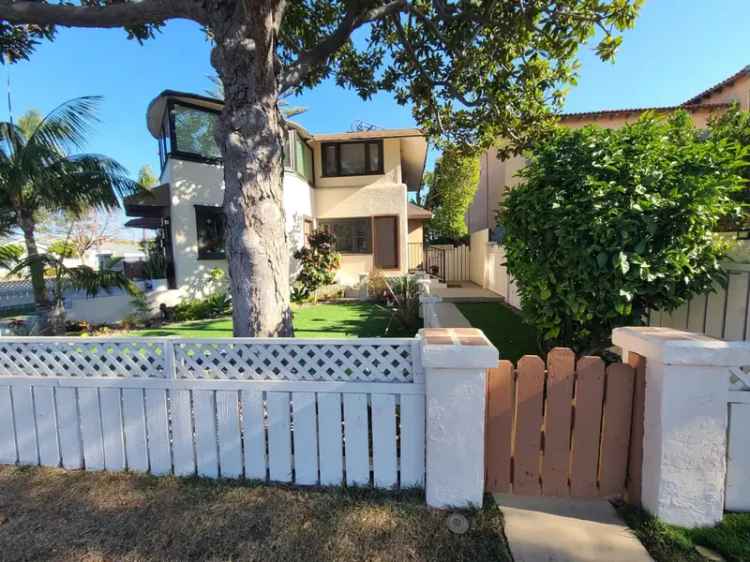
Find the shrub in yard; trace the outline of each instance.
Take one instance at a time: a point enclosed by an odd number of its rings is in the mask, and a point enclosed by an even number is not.
[[[530,163],[521,173],[523,183],[508,193],[497,218],[504,227],[507,263],[510,273],[517,279],[524,315],[541,333],[547,344],[569,345],[579,350],[595,350],[607,345],[613,327],[641,323],[649,309],[673,310],[695,294],[705,292],[727,277],[718,264],[724,249],[713,233],[720,218],[739,212],[731,197],[743,184],[736,171],[744,152],[738,144],[701,135],[685,112],[678,112],[665,121],[649,113],[635,123],[614,131],[591,126],[576,130],[558,128],[535,147]]]
[[[317,292],[320,287],[330,285],[334,282],[336,272],[340,266],[341,256],[335,250],[335,236],[331,233],[318,230],[308,236],[308,246],[297,250],[293,257],[301,263],[301,269],[296,279],[292,292],[292,299],[298,302],[311,297],[315,303],[317,299]]]
[[[383,278],[386,290],[385,295],[386,304],[392,312],[391,320],[385,332],[390,332],[392,326],[406,333],[414,332],[420,327],[419,310],[419,287],[414,277],[404,276],[392,278]]]
[[[197,320],[220,317],[231,313],[231,298],[225,291],[218,291],[203,299],[190,299],[183,301],[174,307],[172,314],[174,320],[179,321]]]

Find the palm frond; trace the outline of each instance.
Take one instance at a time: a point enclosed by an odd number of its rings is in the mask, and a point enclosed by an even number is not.
[[[131,295],[138,294],[138,288],[123,272],[110,270],[106,269],[97,271],[87,266],[80,266],[67,268],[66,275],[72,287],[76,289],[85,291],[88,296],[96,296],[101,289],[109,293],[112,289],[119,288]]]
[[[24,252],[23,246],[21,244],[13,243],[0,245],[0,268],[10,270],[22,259]]]
[[[44,269],[55,269],[62,266],[62,260],[61,260],[51,254],[43,253],[36,256],[27,256],[19,260],[9,273],[11,275],[19,275],[23,274],[27,276],[30,275],[31,266],[40,261]]]
[[[63,208],[75,211],[91,208],[98,208],[109,210],[120,206],[121,200],[125,197],[145,190],[140,184],[128,177],[126,169],[116,161],[106,156],[95,154],[81,154],[60,159],[46,168],[42,176],[35,178],[37,190],[42,200],[53,207]]]
[[[48,151],[64,154],[80,149],[84,144],[94,124],[98,123],[97,111],[102,99],[100,96],[85,96],[72,99],[62,103],[46,115],[27,140],[26,145],[31,146],[35,145],[45,147]]]
[[[20,128],[15,124],[8,122],[0,122],[0,150],[1,158],[5,160],[11,159],[23,149],[26,143],[26,140]]]

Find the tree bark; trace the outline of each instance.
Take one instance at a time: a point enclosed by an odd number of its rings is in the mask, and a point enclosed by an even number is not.
[[[278,91],[275,58],[274,0],[263,0],[250,3],[218,3],[211,16],[216,44],[212,52],[212,63],[223,82],[225,99],[216,134],[223,155],[225,184],[224,209],[226,220],[226,248],[233,305],[233,330],[235,336],[289,336],[293,333],[289,303],[289,253],[282,196],[283,166],[283,128],[278,108]]]
[[[30,260],[30,270],[35,306],[39,321],[39,332],[44,335],[48,334],[50,330],[49,318],[50,316],[50,305],[46,288],[46,283],[44,277],[44,267],[42,263],[39,259],[39,254],[35,238],[35,225],[33,217],[23,212],[19,212],[19,221],[21,229],[23,233],[27,254]]]

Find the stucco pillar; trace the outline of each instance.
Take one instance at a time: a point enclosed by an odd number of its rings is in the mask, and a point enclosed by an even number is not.
[[[486,386],[486,369],[497,366],[498,352],[481,331],[473,328],[436,329],[427,328],[420,331],[422,342],[421,355],[425,373],[426,403],[426,497],[428,505],[439,508],[481,506],[484,490],[484,442]]]
[[[613,330],[613,344],[646,357],[646,372],[642,482],[642,504],[647,510],[667,523],[689,527],[710,526],[720,521],[723,515],[726,468],[728,397],[730,381],[730,368],[750,364],[750,345],[745,342],[726,342],[701,335],[667,328],[645,327],[628,327]]]

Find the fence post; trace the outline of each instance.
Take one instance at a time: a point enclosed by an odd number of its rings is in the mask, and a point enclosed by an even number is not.
[[[427,328],[420,331],[422,364],[424,368],[426,400],[426,497],[428,505],[439,508],[481,506],[484,490],[484,449],[486,382],[486,370],[497,365],[498,351],[487,339],[481,331],[473,328],[440,329]]]
[[[166,378],[173,380],[177,378],[176,373],[175,357],[173,341],[168,336],[164,342],[165,364]]]
[[[641,498],[642,506],[667,523],[690,527],[711,526],[721,521],[724,507],[727,443],[728,402],[731,368],[750,364],[750,346],[744,342],[726,342],[701,335],[667,328],[647,327],[615,328],[612,338],[614,344],[646,358]]]

